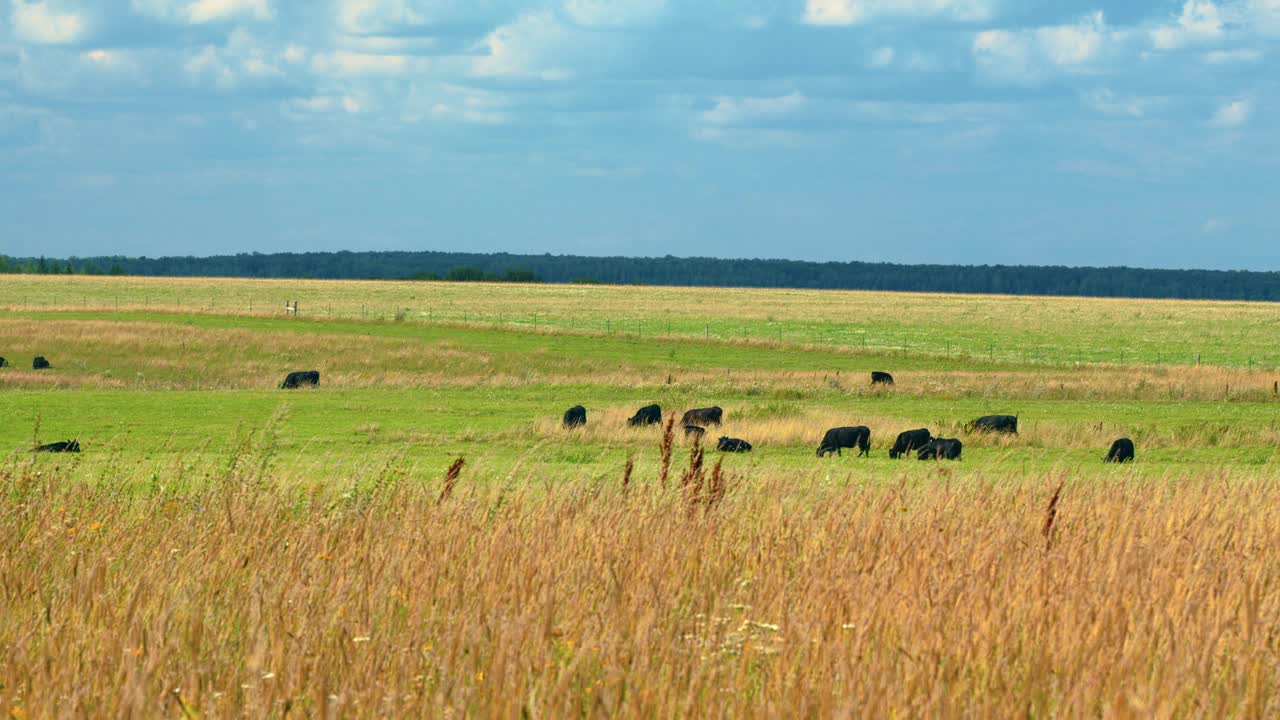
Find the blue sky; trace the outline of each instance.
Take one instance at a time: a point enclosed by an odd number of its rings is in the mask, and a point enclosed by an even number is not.
[[[1280,0],[546,0],[0,0],[0,253],[15,255],[186,254],[353,249],[423,249],[637,255],[699,255],[845,260],[1280,269]]]

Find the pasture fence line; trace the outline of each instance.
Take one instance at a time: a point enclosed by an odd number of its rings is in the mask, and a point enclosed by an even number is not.
[[[55,296],[42,302],[28,298],[6,299],[0,293],[0,307],[26,311],[135,312],[317,320],[355,320],[435,326],[457,326],[495,328],[535,332],[568,332],[576,335],[714,341],[775,347],[832,349],[849,353],[896,357],[906,361],[949,360],[1062,367],[1118,364],[1188,366],[1206,366],[1206,353],[1188,348],[1173,353],[1162,346],[1145,351],[1128,347],[1093,347],[1029,344],[1006,346],[989,339],[960,340],[933,332],[898,335],[855,323],[843,325],[805,323],[798,321],[725,320],[719,323],[693,318],[594,317],[572,314],[559,316],[543,312],[483,314],[466,308],[388,306],[384,312],[366,303],[337,308],[332,302],[301,303],[298,299],[273,300],[253,297],[225,298],[209,297],[207,303],[178,295],[159,297],[147,294],[132,302],[117,295],[92,303],[88,295],[82,295],[80,304],[67,304]],[[1224,357],[1213,366],[1268,370],[1280,370],[1280,357]],[[1280,395],[1280,382],[1276,383],[1275,394]]]

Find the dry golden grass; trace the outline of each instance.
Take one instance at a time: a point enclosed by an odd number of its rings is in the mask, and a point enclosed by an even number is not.
[[[0,506],[0,710],[26,717],[443,717],[684,717],[1275,717],[1280,711],[1280,583],[1280,518],[1261,509],[1280,504],[1280,486],[1272,473],[1119,483],[1099,477],[952,478],[945,466],[927,481],[833,484],[802,476],[727,477],[722,500],[707,467],[694,484],[680,485],[689,453],[679,449],[666,491],[649,475],[598,483],[543,484],[532,477],[501,485],[469,483],[465,467],[451,496],[442,496],[443,477],[405,477],[389,463],[354,489],[282,486],[271,479],[269,451],[247,446],[206,489],[136,497],[70,478],[66,469],[17,460],[2,470],[6,499]],[[1048,503],[1064,482],[1051,522]]]

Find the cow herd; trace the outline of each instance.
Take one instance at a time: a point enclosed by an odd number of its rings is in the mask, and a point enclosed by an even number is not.
[[[918,460],[961,460],[964,445],[960,439],[935,437],[927,428],[900,432],[889,452],[890,459],[898,459],[913,453]],[[871,442],[871,428],[864,426],[833,427],[825,433],[816,450],[816,456],[823,457],[831,454],[842,455],[842,449],[856,450],[858,456],[870,456]],[[686,439],[701,442],[707,426],[722,424],[724,413],[722,408],[716,406],[685,411],[681,423]],[[964,425],[965,432],[1018,434],[1019,415],[986,415]],[[1128,438],[1120,438],[1113,443],[1104,461],[1108,463],[1126,463],[1135,459],[1134,442]],[[663,417],[661,406],[654,404],[640,408],[627,422],[629,427],[660,425]],[[580,404],[564,412],[562,425],[568,430],[587,426],[587,409]],[[741,439],[722,436],[715,447],[722,452],[751,452],[752,444]],[[876,371],[871,373],[872,384],[894,384],[893,376],[888,373]]]
[[[960,460],[964,445],[960,439],[934,437],[928,429],[922,428],[900,432],[889,452],[889,458],[897,459],[914,453],[918,460]],[[816,456],[823,457],[831,454],[842,455],[842,449],[856,450],[858,456],[870,456],[871,442],[871,429],[865,426],[849,426],[828,429],[817,447]],[[719,406],[690,409],[682,415],[681,424],[686,441],[701,442],[708,426],[722,426],[725,411]],[[1018,415],[990,415],[981,417],[964,426],[966,431],[1018,434]],[[641,407],[627,422],[628,426],[637,427],[661,425],[664,413],[658,404]],[[1135,459],[1134,442],[1128,438],[1119,438],[1113,443],[1105,459],[1109,463],[1126,463]],[[280,385],[280,389],[295,389],[307,386],[319,386],[320,371],[291,371]],[[587,426],[587,408],[576,404],[563,413],[562,425],[569,429]],[[753,451],[753,445],[744,439],[721,436],[715,446],[721,452],[741,453]],[[73,440],[37,446],[35,452],[80,453],[79,441]],[[871,373],[871,384],[895,384],[890,373],[876,371]],[[44,356],[36,356],[33,361],[33,369],[47,369],[52,367]],[[0,368],[9,364],[0,356]]]

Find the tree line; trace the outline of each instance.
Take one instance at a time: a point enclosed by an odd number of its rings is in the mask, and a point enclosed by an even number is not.
[[[768,259],[727,259],[692,257],[604,257],[433,252],[341,252],[242,254],[207,257],[104,257],[53,259],[0,257],[0,273],[65,273],[266,278],[374,279],[573,283],[867,290],[1043,295],[1280,301],[1280,272],[1175,270],[1114,267],[916,265],[866,262],[817,262]]]

